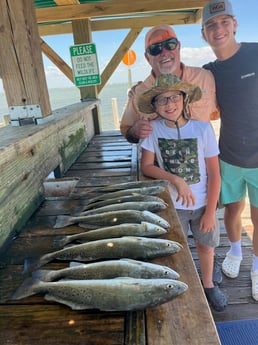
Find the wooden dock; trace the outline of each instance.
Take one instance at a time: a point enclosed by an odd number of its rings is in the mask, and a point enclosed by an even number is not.
[[[104,343],[108,345],[183,345],[187,344],[198,345],[206,343],[210,345],[219,345],[220,343],[213,317],[206,300],[192,256],[184,236],[167,190],[160,195],[169,205],[168,209],[159,213],[170,222],[171,228],[166,238],[180,242],[184,247],[178,254],[154,260],[156,262],[169,266],[180,274],[180,280],[188,284],[189,288],[185,293],[171,301],[154,308],[135,312],[102,312],[94,310],[75,311],[64,305],[53,302],[47,301],[41,296],[33,296],[17,301],[9,300],[15,290],[26,277],[22,274],[24,259],[28,257],[38,257],[53,250],[53,240],[57,235],[81,232],[78,226],[73,225],[62,229],[53,229],[57,214],[69,214],[76,208],[82,205],[89,197],[94,195],[94,189],[102,185],[137,180],[138,176],[138,168],[137,145],[130,145],[117,131],[95,136],[90,142],[88,146],[68,172],[66,178],[80,177],[80,179],[71,195],[67,197],[48,197],[31,218],[19,236],[13,238],[11,245],[1,257],[0,264],[0,329],[2,345],[44,345],[56,344],[69,345],[99,345]],[[56,269],[64,267],[68,264],[54,261],[43,267],[47,269]]]

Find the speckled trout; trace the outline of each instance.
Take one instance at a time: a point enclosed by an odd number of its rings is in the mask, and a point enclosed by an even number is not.
[[[125,311],[140,310],[162,304],[173,299],[187,290],[188,286],[181,281],[169,279],[147,279],[125,278],[121,278],[98,280],[76,280],[53,282],[43,282],[37,279],[29,278],[19,287],[12,297],[13,300],[21,299],[36,294],[43,294],[46,300],[53,301],[66,305],[75,310],[94,309],[105,311]]]
[[[152,201],[161,202],[165,203],[167,205],[163,199],[157,196],[153,195],[137,195],[133,194],[135,195],[127,195],[108,199],[99,201],[86,205],[79,207],[77,207],[77,209],[76,213],[78,214],[85,211],[92,209],[94,209],[105,206],[119,203],[130,202],[141,202],[143,201],[148,202]]]
[[[130,259],[120,259],[118,260],[109,260],[85,264],[82,264],[57,270],[37,270],[32,272],[32,276],[43,281],[56,281],[62,279],[75,279],[79,280],[86,279],[110,279],[118,277],[128,277],[146,279],[156,279],[160,278],[175,279],[179,279],[179,274],[169,267],[157,264],[146,262]]]
[[[136,202],[134,201],[132,202],[117,203],[113,204],[104,206],[90,210],[88,210],[81,212],[78,216],[92,215],[100,213],[107,212],[122,210],[133,210],[144,211],[144,210],[156,213],[161,211],[167,208],[167,204],[165,202],[161,201],[155,202],[157,201],[140,201]]]
[[[45,254],[38,259],[34,260],[29,259],[25,260],[24,273],[30,272],[38,268],[55,259],[59,260],[88,262],[106,259],[117,259],[121,258],[140,259],[151,259],[176,253],[182,248],[182,245],[177,242],[169,240],[156,238],[135,237],[129,236],[130,237],[125,237],[99,240],[71,246],[60,250]]]
[[[141,181],[132,181],[121,183],[113,184],[105,186],[95,189],[96,192],[110,192],[127,189],[136,188],[150,187],[159,186],[165,187],[168,185],[168,181],[166,180],[145,180]]]
[[[155,186],[146,187],[138,188],[133,188],[120,190],[112,192],[108,192],[100,194],[93,198],[89,199],[87,203],[93,203],[97,201],[104,200],[111,198],[119,197],[127,195],[135,195],[133,194],[140,195],[155,195],[159,194],[164,191],[165,191],[165,186],[157,185]]]
[[[88,225],[99,227],[100,226],[110,226],[125,223],[140,223],[143,221],[149,222],[160,226],[165,229],[169,229],[169,223],[162,217],[152,212],[148,211],[126,210],[119,210],[115,211],[105,212],[93,215],[80,216],[58,215],[56,218],[56,222],[53,228],[62,228],[74,224],[79,224],[80,226],[84,226],[79,223],[82,223],[87,226]]]
[[[166,234],[167,230],[155,224],[147,222],[143,222],[139,223],[125,223],[108,227],[104,227],[75,234],[71,235],[63,236],[57,236],[54,240],[54,247],[59,248],[63,247],[69,243],[74,242],[81,242],[81,243],[85,242],[98,240],[103,239],[120,237],[127,236],[154,237]]]

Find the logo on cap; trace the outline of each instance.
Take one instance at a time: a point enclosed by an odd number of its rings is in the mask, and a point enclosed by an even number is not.
[[[210,13],[215,13],[222,12],[226,10],[225,5],[225,3],[223,2],[218,2],[220,3],[212,4],[210,6]]]

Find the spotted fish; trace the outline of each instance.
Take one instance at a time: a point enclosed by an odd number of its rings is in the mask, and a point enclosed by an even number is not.
[[[52,282],[43,282],[37,279],[31,278],[27,278],[21,286],[17,290],[12,297],[12,300],[21,299],[36,294],[43,294],[46,300],[53,301],[66,305],[75,310],[94,309],[105,311],[125,311],[140,310],[162,304],[173,299],[187,290],[188,286],[184,283],[180,281],[171,279],[142,279],[130,278],[121,277],[123,278],[92,280],[76,280]]]
[[[106,259],[131,258],[132,259],[151,259],[176,253],[182,248],[182,245],[174,241],[156,238],[135,237],[129,236],[130,237],[125,237],[99,240],[71,246],[60,250],[48,253],[37,259],[25,259],[24,273],[30,272],[38,268],[55,259],[59,260],[88,262]]]
[[[57,270],[39,270],[32,272],[32,276],[43,281],[54,281],[62,279],[76,279],[80,280],[85,279],[110,279],[118,277],[128,277],[146,279],[155,279],[160,278],[175,279],[179,279],[179,274],[169,267],[157,264],[146,262],[130,259],[121,259],[117,260],[109,260],[85,264],[77,263],[78,265]]]

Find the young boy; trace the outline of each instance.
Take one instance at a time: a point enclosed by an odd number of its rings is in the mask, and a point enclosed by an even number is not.
[[[156,78],[154,87],[141,94],[138,99],[138,107],[141,112],[148,113],[156,112],[160,119],[152,121],[153,131],[148,138],[144,139],[141,145],[142,149],[142,157],[141,168],[144,175],[154,178],[168,180],[170,193],[186,236],[190,227],[196,243],[204,290],[207,298],[212,308],[218,311],[223,311],[227,304],[226,298],[218,286],[214,285],[212,277],[214,254],[214,248],[219,244],[219,231],[216,221],[216,208],[220,190],[220,178],[218,158],[218,148],[213,130],[210,124],[195,120],[191,120],[188,111],[188,104],[200,99],[202,94],[201,89],[195,85],[181,81],[176,75],[166,74]],[[158,166],[154,163],[156,158]]]
[[[215,61],[203,66],[213,73],[216,81],[216,93],[221,115],[221,123],[219,140],[220,154],[220,167],[222,182],[220,200],[225,207],[224,220],[230,244],[230,248],[222,264],[222,269],[225,275],[231,278],[238,277],[243,256],[241,243],[242,237],[242,213],[244,209],[247,190],[250,206],[250,213],[253,226],[253,257],[250,275],[252,283],[252,298],[258,302],[258,149],[257,140],[258,124],[257,117],[258,99],[257,95],[258,89],[258,42],[238,42],[235,35],[238,25],[230,0],[213,0],[204,5],[202,20],[202,33],[203,37],[211,47],[217,58]]]

